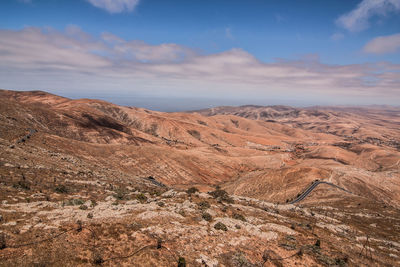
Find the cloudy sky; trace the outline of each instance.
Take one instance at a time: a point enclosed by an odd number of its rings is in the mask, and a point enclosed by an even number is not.
[[[170,0],[1,0],[0,5],[0,88],[18,90],[42,90],[73,98],[99,98],[126,105],[133,105],[162,110],[180,110],[222,105],[259,104],[263,105],[282,104],[302,106],[307,105],[350,105],[381,104],[400,105],[400,0],[246,0]]]

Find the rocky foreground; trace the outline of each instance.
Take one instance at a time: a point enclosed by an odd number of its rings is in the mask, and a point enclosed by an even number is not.
[[[200,193],[192,187],[188,192],[157,188],[150,185],[147,192],[131,188],[104,191],[109,195],[103,200],[96,200],[84,194],[53,193],[47,201],[45,194],[37,194],[36,199],[28,201],[25,193],[13,195],[16,203],[1,202],[2,223],[3,248],[0,253],[2,266],[82,266],[94,264],[109,266],[119,265],[128,266],[177,266],[179,260],[188,266],[378,266],[394,266],[399,263],[400,247],[397,234],[400,226],[399,210],[382,206],[382,213],[375,212],[376,206],[357,203],[357,198],[336,208],[330,206],[308,207],[289,205],[280,205],[249,198],[227,195],[225,191],[217,189],[208,193]],[[102,191],[104,186],[100,183],[93,183],[90,191]],[[77,180],[70,183],[85,182]]]

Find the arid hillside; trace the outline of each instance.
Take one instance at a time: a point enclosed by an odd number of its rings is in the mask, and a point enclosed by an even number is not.
[[[0,214],[0,266],[14,266],[38,264],[57,265],[60,259],[68,259],[65,263],[70,266],[95,264],[98,256],[100,264],[112,266],[117,263],[128,266],[173,266],[177,253],[193,266],[235,266],[259,266],[263,260],[277,266],[320,265],[356,266],[374,264],[392,266],[400,263],[400,114],[400,107],[316,107],[300,109],[283,106],[261,107],[257,106],[223,107],[185,113],[164,113],[139,108],[119,106],[105,101],[85,99],[73,100],[38,91],[20,92],[0,90]],[[114,259],[114,255],[128,255],[137,249],[134,244],[150,245],[157,237],[167,241],[167,252],[156,250]],[[49,244],[45,241],[32,248],[26,241],[57,235],[60,228],[66,240],[52,240],[55,249],[46,248]],[[333,184],[321,183],[295,205],[290,204],[317,180]],[[355,256],[365,247],[366,237],[375,256]],[[29,260],[11,256],[23,252]],[[10,241],[1,250],[2,238]],[[185,191],[195,186],[200,192]],[[267,242],[271,249],[265,253]],[[80,246],[71,243],[82,241]],[[292,255],[287,261],[281,258]],[[323,245],[314,244],[318,239]],[[139,259],[148,263],[138,264]],[[249,265],[238,265],[242,261]]]

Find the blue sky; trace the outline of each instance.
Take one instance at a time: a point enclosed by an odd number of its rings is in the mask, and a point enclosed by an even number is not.
[[[171,100],[183,109],[188,107],[187,101],[177,100],[183,98],[206,105],[209,98],[210,105],[247,103],[307,105],[318,104],[399,104],[400,70],[400,0],[386,0],[266,1],[259,0],[237,1],[217,1],[177,0],[173,1],[131,0],[3,0],[0,5],[0,54],[0,87],[19,90],[39,89],[74,97],[97,97],[129,105],[139,103],[136,99],[143,97],[139,105],[163,110],[162,105],[146,104],[150,98]]]

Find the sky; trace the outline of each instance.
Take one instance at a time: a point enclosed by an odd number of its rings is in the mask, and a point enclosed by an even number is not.
[[[299,106],[322,105],[400,105],[400,0],[246,0],[169,0],[1,0],[0,5],[0,88],[14,90],[41,90],[72,98],[97,98],[128,106],[136,106],[166,111],[188,110],[221,105],[242,105],[246,104],[269,105],[281,104]]]

